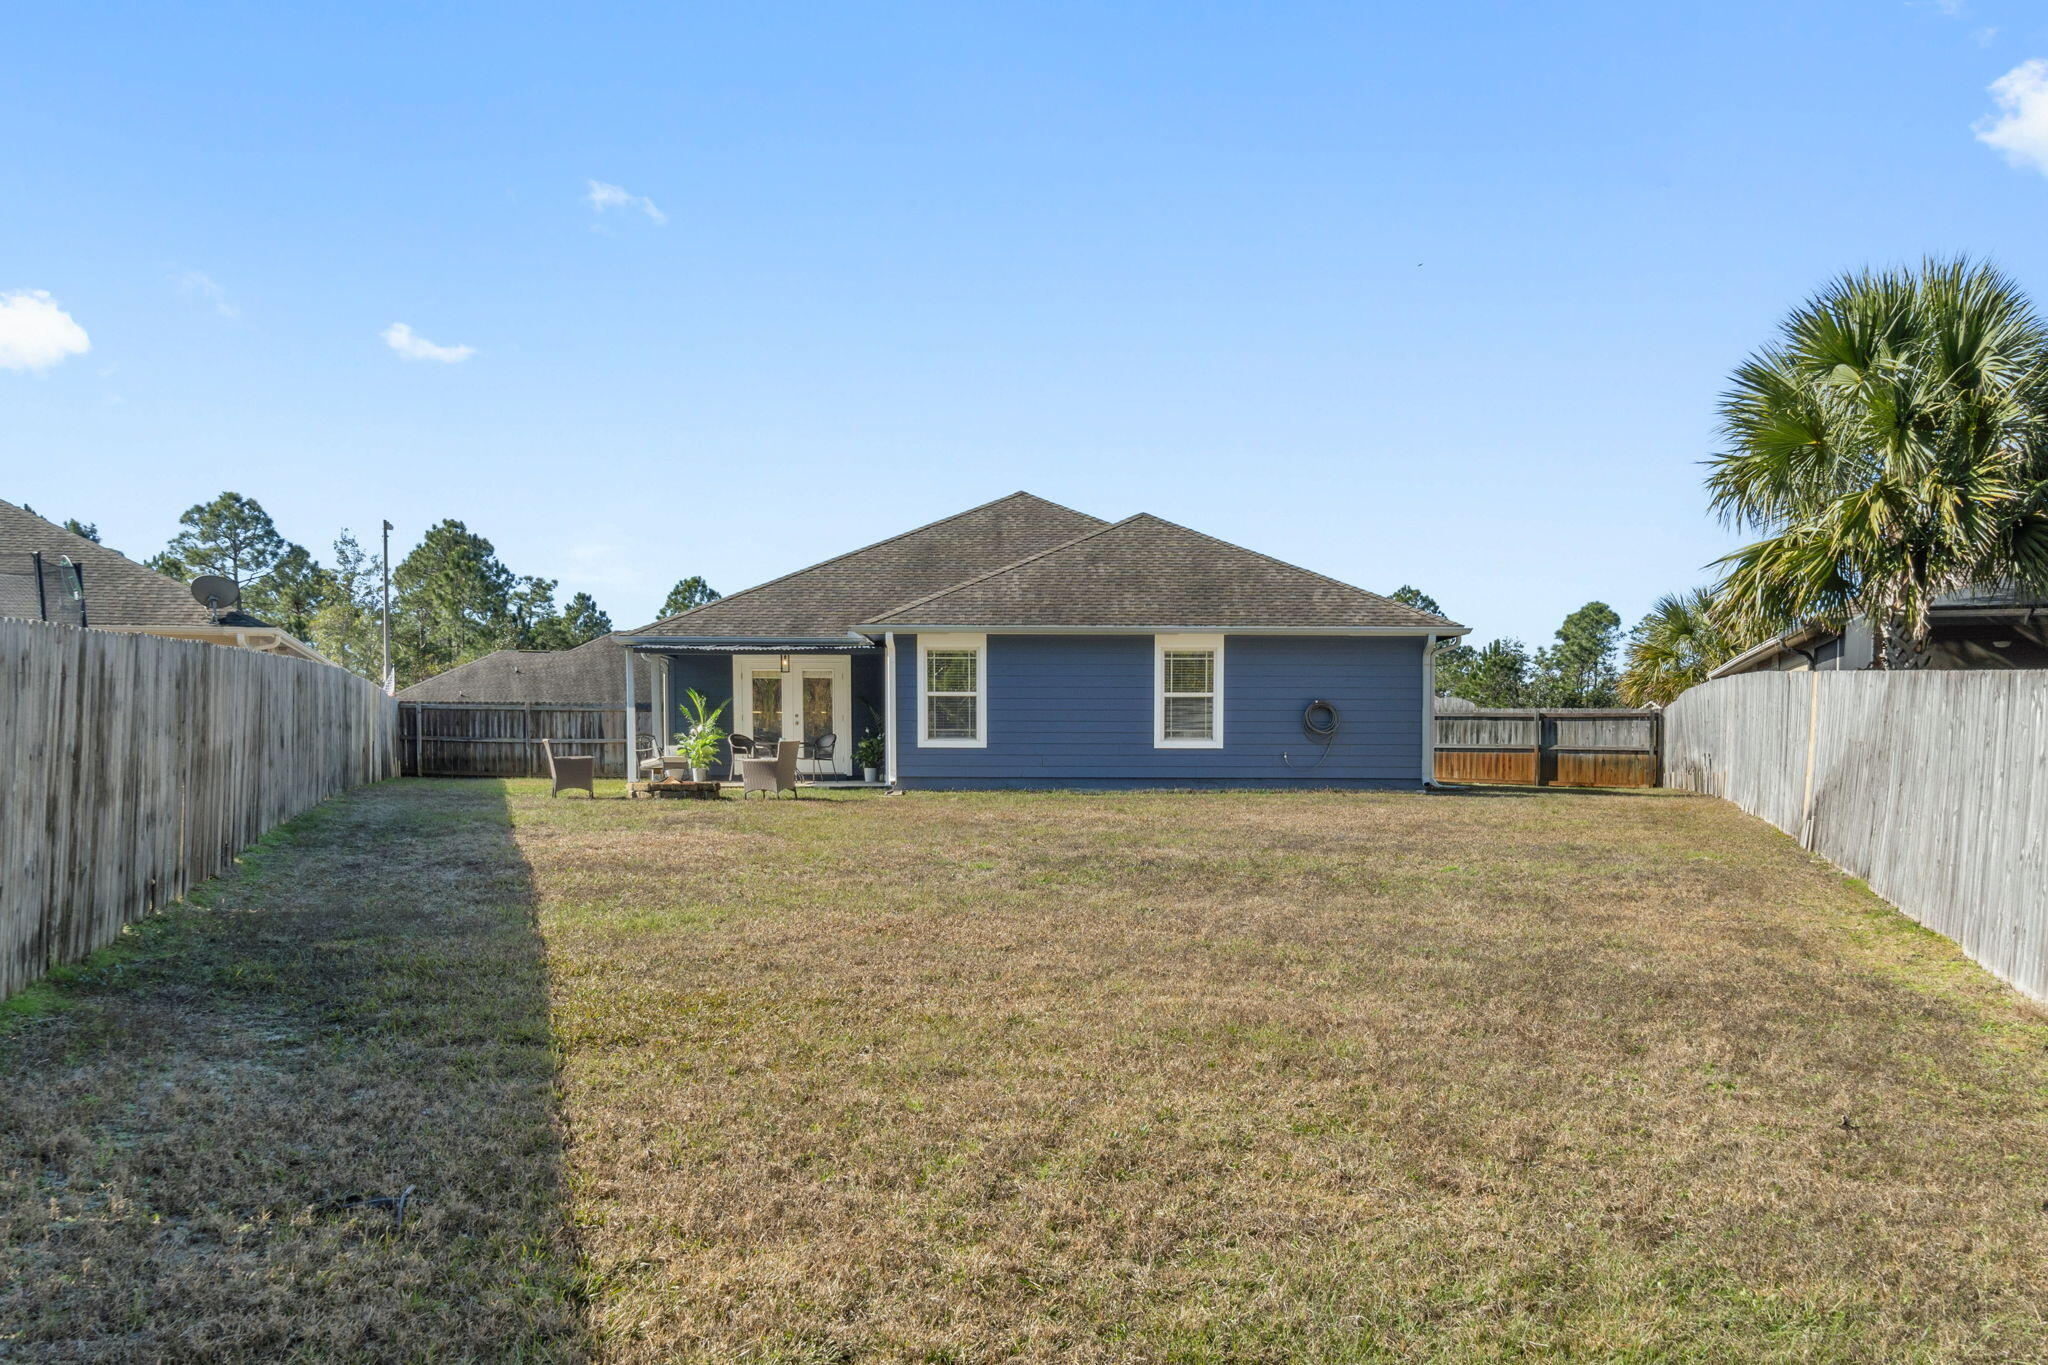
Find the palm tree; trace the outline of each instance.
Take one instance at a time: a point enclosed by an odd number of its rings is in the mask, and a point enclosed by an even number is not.
[[[1689,687],[1705,681],[1710,670],[1740,652],[1739,636],[1732,635],[1715,611],[1715,589],[1701,588],[1682,594],[1661,596],[1631,634],[1618,687],[1624,699],[1633,705],[1666,704]]]
[[[1863,272],[1837,281],[1785,319],[1779,341],[1738,368],[1721,410],[1728,449],[1710,460],[1709,488],[1724,522],[1767,535],[1720,562],[1728,569],[1716,604],[1727,622],[1754,639],[1806,619],[1840,626],[1857,613],[1868,616],[1882,667],[1899,637],[1924,639],[1927,607],[1939,594],[1998,580],[2048,588],[2048,334],[2019,287],[1998,271],[1961,259],[1925,262],[1918,271]]]

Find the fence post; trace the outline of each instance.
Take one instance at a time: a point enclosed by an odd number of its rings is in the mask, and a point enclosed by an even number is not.
[[[1802,847],[1813,849],[1813,788],[1817,749],[1818,703],[1820,687],[1820,670],[1809,668],[1809,715],[1800,829],[1798,840]]]

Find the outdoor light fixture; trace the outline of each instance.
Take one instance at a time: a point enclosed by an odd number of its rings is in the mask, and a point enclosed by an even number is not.
[[[779,663],[780,672],[787,673],[790,671],[790,655],[787,653],[780,654]]]

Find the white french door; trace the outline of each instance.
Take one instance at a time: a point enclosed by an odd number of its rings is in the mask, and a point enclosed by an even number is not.
[[[786,672],[780,655],[736,655],[733,662],[735,703],[730,728],[763,745],[787,738],[812,743],[828,732],[837,737],[830,763],[804,760],[798,767],[806,775],[852,773],[852,697],[850,656],[841,655],[790,655]]]

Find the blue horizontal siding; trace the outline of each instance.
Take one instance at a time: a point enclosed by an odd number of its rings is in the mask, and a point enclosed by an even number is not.
[[[1346,787],[1419,788],[1424,744],[1421,639],[1308,636],[1228,636],[1224,656],[1224,748],[1166,750],[1153,746],[1153,636],[989,636],[986,748],[925,748],[917,743],[916,639],[898,635],[898,780],[906,787],[941,788]],[[1341,731],[1328,748],[1303,733],[1303,708],[1320,698],[1341,711]]]

